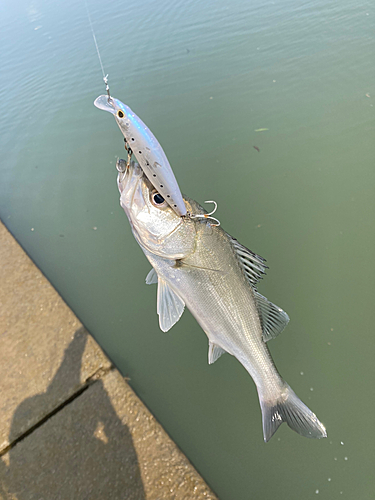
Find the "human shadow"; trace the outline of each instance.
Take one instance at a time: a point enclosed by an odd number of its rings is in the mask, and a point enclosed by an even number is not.
[[[66,350],[61,364],[46,392],[26,399],[18,406],[13,416],[9,439],[10,443],[16,443],[0,461],[0,498],[23,500],[88,499],[92,500],[108,498],[112,500],[146,500],[137,457],[130,431],[117,415],[101,379],[95,381],[76,397],[63,404],[39,426],[35,426],[34,431],[19,440],[20,431],[25,425],[25,421],[31,421],[40,408],[46,406],[47,398],[59,396],[63,382],[68,387],[79,387],[82,357],[87,339],[87,332],[83,329],[79,329]]]

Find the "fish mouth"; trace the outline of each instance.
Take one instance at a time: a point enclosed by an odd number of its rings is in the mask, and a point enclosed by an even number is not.
[[[133,204],[135,193],[139,190],[140,186],[140,181],[145,176],[140,166],[136,161],[131,161],[129,165],[124,159],[118,159],[116,163],[116,167],[118,171],[118,175],[117,180],[118,188],[121,194],[121,206],[126,210],[130,210]]]
[[[116,162],[116,169],[118,173],[117,181],[119,190],[121,193],[131,188],[135,181],[140,179],[144,175],[143,171],[140,166],[136,161],[131,161],[128,165],[128,162],[123,159],[118,158]]]

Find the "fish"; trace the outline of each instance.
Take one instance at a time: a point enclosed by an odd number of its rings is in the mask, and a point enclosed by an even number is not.
[[[300,435],[311,438],[322,438],[327,436],[325,427],[316,416],[297,396],[277,371],[266,343],[280,334],[289,321],[288,314],[259,293],[256,286],[266,271],[265,259],[246,248],[217,224],[213,224],[204,208],[191,198],[183,195],[187,211],[201,216],[180,218],[171,208],[145,175],[138,163],[132,161],[129,166],[120,158],[117,162],[118,176],[117,182],[120,194],[120,203],[128,218],[134,236],[152,267],[146,278],[147,285],[157,283],[157,311],[160,329],[166,333],[180,319],[186,305],[208,337],[208,363],[213,364],[224,352],[233,355],[244,366],[256,385],[262,412],[263,438],[266,443],[284,421]]]
[[[260,129],[256,129],[255,132],[258,132],[267,131],[270,129],[266,128],[258,128]]]
[[[148,178],[156,189],[160,192],[171,208],[175,211],[178,216],[182,217],[186,216],[187,212],[178,183],[164,151],[156,138],[151,131],[137,115],[126,105],[116,98],[105,95],[101,95],[94,101],[94,105],[98,108],[112,113],[129,147]]]
[[[260,151],[259,147],[255,146],[252,147],[257,150],[259,153]]]

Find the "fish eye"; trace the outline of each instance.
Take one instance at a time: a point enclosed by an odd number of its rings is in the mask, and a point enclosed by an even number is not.
[[[156,192],[153,192],[151,196],[151,200],[154,206],[159,207],[160,207],[167,204],[166,203],[165,200],[161,194],[155,191]]]
[[[161,204],[165,201],[164,199],[159,193],[155,193],[153,196],[153,199],[156,204]]]
[[[124,114],[122,110],[118,110],[117,112],[117,116],[120,118],[123,118],[124,116]]]

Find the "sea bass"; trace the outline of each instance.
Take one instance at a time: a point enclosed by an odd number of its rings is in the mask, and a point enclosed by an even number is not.
[[[118,186],[121,194],[120,203],[129,219],[134,236],[153,268],[146,278],[146,284],[157,283],[157,310],[160,328],[167,332],[180,318],[186,304],[206,334],[209,340],[208,363],[213,363],[225,352],[235,356],[252,377],[256,385],[262,412],[264,441],[268,441],[283,422],[302,436],[313,438],[322,438],[327,436],[325,427],[311,410],[300,400],[278,372],[269,353],[266,342],[279,334],[289,321],[288,315],[281,309],[270,302],[257,291],[256,286],[266,268],[264,259],[250,251],[217,225],[212,224],[204,215],[208,213],[194,200],[184,196],[184,203],[189,213],[199,214],[203,217],[179,217],[145,176],[140,166],[134,162],[127,166],[125,160],[117,160]]]

